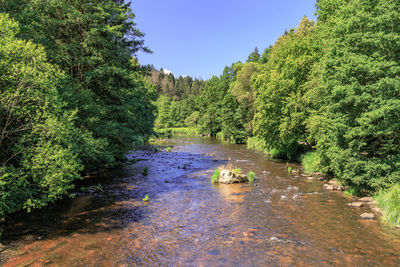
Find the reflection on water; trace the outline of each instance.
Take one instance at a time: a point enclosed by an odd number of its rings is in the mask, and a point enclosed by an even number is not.
[[[67,200],[27,218],[16,218],[9,222],[5,234],[5,242],[11,247],[2,252],[0,264],[4,266],[41,266],[45,265],[94,266],[154,266],[158,265],[199,266],[357,266],[391,266],[400,265],[400,241],[398,232],[386,227],[376,220],[360,220],[358,216],[369,208],[352,208],[345,205],[350,199],[337,192],[324,191],[320,182],[288,175],[286,164],[266,160],[263,154],[248,150],[242,145],[221,144],[212,139],[182,138],[173,141],[175,145],[171,152],[136,151],[131,156],[145,160],[90,182],[97,184],[100,180],[105,190],[91,194],[79,194],[75,200]],[[243,172],[254,171],[257,177],[257,184],[211,185],[210,178],[216,167],[230,163],[242,168]],[[150,199],[149,203],[143,203],[142,199],[147,193]],[[140,175],[146,166],[148,170],[148,176]]]

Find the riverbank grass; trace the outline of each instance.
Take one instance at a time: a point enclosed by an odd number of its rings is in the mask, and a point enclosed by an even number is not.
[[[168,137],[177,136],[196,136],[200,135],[200,134],[197,128],[189,127],[179,127],[177,128],[171,128],[155,129],[155,132],[160,136],[170,136]]]
[[[376,199],[379,206],[383,211],[384,213],[384,219],[389,223],[396,226],[400,224],[400,184],[397,184],[387,190],[382,190],[376,195]]]

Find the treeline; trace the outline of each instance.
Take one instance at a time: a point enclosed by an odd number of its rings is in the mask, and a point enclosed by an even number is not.
[[[198,97],[203,90],[205,83],[202,79],[194,78],[187,76],[180,76],[176,79],[172,72],[167,72],[162,69],[158,70],[151,66],[146,66],[149,81],[156,87],[157,95],[157,100],[154,105],[157,107],[156,114],[155,128],[158,129],[181,127],[187,126],[188,127],[196,126],[199,117],[198,110]]]
[[[369,194],[389,187],[400,182],[400,24],[399,0],[353,0],[317,0],[316,23],[304,17],[296,28],[285,32],[273,46],[266,48],[261,56],[256,48],[245,63],[237,62],[225,68],[222,75],[214,77],[207,81],[200,95],[193,101],[195,109],[187,118],[188,113],[176,115],[184,117],[181,121],[189,121],[205,134],[218,135],[227,140],[238,143],[248,142],[265,150],[276,157],[301,160],[305,156],[309,171],[321,171],[327,175],[335,177],[355,194]]]
[[[155,87],[148,82],[145,73],[134,57],[138,51],[150,51],[144,46],[143,35],[135,26],[133,13],[128,4],[113,0],[91,1],[80,0],[76,1],[55,0],[51,1],[3,0],[0,4],[0,215],[1,221],[8,214],[24,209],[28,211],[45,206],[68,194],[74,180],[91,171],[114,167],[124,158],[124,154],[135,145],[143,142],[152,134],[155,108],[152,102],[156,96]]]

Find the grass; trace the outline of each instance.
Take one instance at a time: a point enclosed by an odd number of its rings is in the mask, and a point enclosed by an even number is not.
[[[171,147],[167,147],[166,150],[167,152],[171,152]]]
[[[145,167],[142,172],[143,177],[144,176],[147,176],[148,174],[148,167]]]
[[[218,169],[217,168],[214,172],[213,176],[211,178],[211,183],[213,184],[217,184],[219,182],[220,170]]]
[[[237,175],[243,174],[242,173],[242,169],[240,168],[236,168],[232,170],[232,174],[233,173]]]
[[[142,198],[143,202],[148,202],[149,201],[149,197],[147,193],[143,199]]]
[[[384,219],[389,223],[395,226],[400,225],[400,184],[397,184],[387,190],[382,190],[376,195],[376,199],[379,206],[384,212]]]
[[[200,134],[197,128],[187,127],[178,127],[174,128],[171,128],[155,129],[156,133],[160,136],[195,136],[200,135]]]
[[[309,174],[320,171],[320,166],[321,162],[319,157],[317,153],[315,152],[308,152],[302,157],[301,162],[304,168],[304,172]]]
[[[254,183],[255,175],[256,174],[252,171],[250,171],[247,176],[248,176],[249,183]]]
[[[293,168],[289,166],[288,168],[287,166],[288,173],[291,174],[293,170]]]

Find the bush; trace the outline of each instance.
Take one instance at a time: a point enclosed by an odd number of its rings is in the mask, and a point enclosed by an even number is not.
[[[211,178],[211,183],[213,184],[217,184],[219,182],[220,170],[218,169],[217,168],[214,172],[213,176]]]
[[[242,173],[242,169],[240,168],[236,168],[232,170],[232,174],[233,173],[237,175],[240,175]]]
[[[304,168],[304,172],[309,174],[320,171],[320,166],[321,162],[319,156],[316,152],[308,152],[302,156],[301,162]]]
[[[378,205],[381,207],[384,212],[384,219],[388,222],[394,225],[400,225],[400,185],[396,184],[388,190],[382,190],[378,193],[376,197]]]

